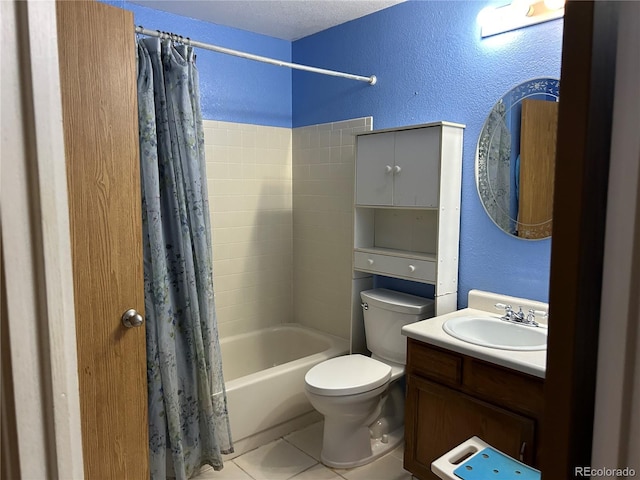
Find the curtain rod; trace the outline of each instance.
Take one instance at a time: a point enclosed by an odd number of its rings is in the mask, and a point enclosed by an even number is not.
[[[372,75],[368,77],[303,65],[292,63],[239,51],[226,48],[193,40],[187,37],[180,36],[172,33],[155,30],[150,30],[140,26],[135,26],[135,32],[139,34],[156,37],[170,39],[200,48],[252,60],[279,66],[333,76],[366,82],[371,85],[375,85],[377,81],[376,75]]]

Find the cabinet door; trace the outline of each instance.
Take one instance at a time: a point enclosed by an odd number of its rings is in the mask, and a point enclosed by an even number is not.
[[[441,127],[430,127],[396,132],[395,145],[395,160],[393,202],[394,206],[407,207],[429,207],[434,208],[438,207],[440,176],[440,141]]]
[[[531,419],[508,411],[454,390],[409,374],[407,388],[407,399],[405,415],[405,435],[406,439],[404,467],[422,480],[438,480],[430,468],[432,462],[456,446],[475,435],[502,452],[531,465],[534,458],[533,446],[535,422]]]
[[[392,205],[393,185],[393,176],[392,169],[394,165],[394,132],[360,136],[357,139],[356,180],[356,204],[363,205]]]

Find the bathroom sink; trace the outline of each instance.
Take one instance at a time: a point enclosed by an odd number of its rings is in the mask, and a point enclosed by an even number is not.
[[[526,326],[504,321],[498,318],[492,317],[461,316],[449,319],[443,324],[443,328],[446,333],[462,341],[482,346],[499,349],[525,351],[545,350],[547,345],[547,329],[544,327]]]

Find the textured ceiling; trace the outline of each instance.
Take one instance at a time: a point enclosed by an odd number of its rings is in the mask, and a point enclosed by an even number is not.
[[[209,22],[245,30],[291,41],[295,40],[400,3],[405,0],[211,0],[207,1],[177,0],[133,0],[132,3]]]

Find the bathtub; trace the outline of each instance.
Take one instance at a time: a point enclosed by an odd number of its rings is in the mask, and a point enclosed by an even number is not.
[[[235,443],[290,421],[313,410],[304,393],[304,376],[311,367],[324,360],[349,353],[349,342],[341,338],[329,335],[295,324],[282,324],[277,326],[221,339],[220,342],[232,437]]]

